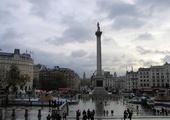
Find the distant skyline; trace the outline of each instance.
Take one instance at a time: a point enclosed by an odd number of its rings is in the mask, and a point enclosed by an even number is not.
[[[96,39],[95,32],[97,29],[97,22],[99,22],[101,31],[103,32],[101,38],[102,46],[102,67],[104,71],[110,71],[112,75],[115,71],[118,76],[125,75],[127,69],[129,71],[133,68],[134,72],[140,67],[148,67],[158,65],[162,65],[166,62],[170,63],[170,41],[169,43],[170,35],[170,19],[169,15],[170,9],[170,0],[95,0],[91,1],[87,0],[19,0],[15,1],[11,0],[0,0],[0,51],[13,53],[14,49],[20,49],[20,53],[30,52],[35,64],[41,64],[45,65],[49,68],[53,68],[55,66],[59,66],[63,68],[69,68],[75,71],[82,79],[84,71],[88,79],[96,69]]]

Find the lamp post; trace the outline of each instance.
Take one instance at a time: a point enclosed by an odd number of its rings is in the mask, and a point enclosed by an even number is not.
[[[30,100],[31,94],[31,90],[29,90],[28,92],[29,102],[31,106],[32,104],[32,102]]]
[[[58,104],[57,108],[59,109],[59,89],[58,92]]]
[[[31,91],[29,89],[28,93],[29,99],[29,103],[30,101]]]
[[[60,107],[59,102],[59,88],[58,91],[58,100],[57,111],[56,110],[57,114],[60,114],[60,112],[59,105]]]

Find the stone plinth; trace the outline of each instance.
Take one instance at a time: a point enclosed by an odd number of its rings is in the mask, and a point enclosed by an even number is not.
[[[96,88],[95,86],[94,90],[94,92],[93,90],[92,95],[104,95],[108,94],[108,93],[103,86],[104,85],[103,81],[104,83],[104,76],[100,75],[98,75],[94,77],[95,83]]]

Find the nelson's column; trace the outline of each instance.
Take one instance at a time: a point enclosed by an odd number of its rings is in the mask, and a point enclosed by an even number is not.
[[[92,93],[93,95],[98,94],[107,94],[107,92],[104,87],[103,85],[104,83],[104,75],[102,73],[102,64],[101,49],[101,38],[102,32],[100,31],[100,27],[98,22],[97,25],[97,31],[95,33],[97,40],[97,72],[95,77],[94,75],[94,84],[95,88],[93,92]]]

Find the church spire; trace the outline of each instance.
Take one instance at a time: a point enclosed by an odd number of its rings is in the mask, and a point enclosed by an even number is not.
[[[83,80],[86,80],[86,74],[84,70],[83,76]]]

